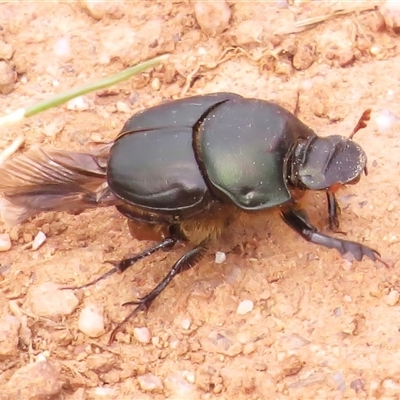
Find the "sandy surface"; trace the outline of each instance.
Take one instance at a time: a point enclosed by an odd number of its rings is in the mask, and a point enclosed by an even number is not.
[[[243,95],[278,101],[293,111],[297,93],[300,89],[300,118],[322,135],[350,133],[364,109],[372,108],[372,117],[368,127],[358,133],[357,139],[369,156],[369,174],[359,184],[340,193],[342,228],[350,238],[378,249],[391,267],[387,269],[368,260],[351,263],[335,252],[306,243],[274,216],[257,217],[251,224],[234,226],[197,267],[176,279],[147,313],[130,321],[111,346],[106,345],[114,323],[122,320],[130,310],[119,305],[145,294],[159,281],[184,250],[180,247],[170,253],[151,257],[120,276],[116,275],[76,294],[77,303],[67,315],[52,319],[35,314],[35,289],[48,282],[64,285],[80,285],[109,270],[105,260],[118,259],[145,248],[149,243],[132,240],[124,219],[113,209],[88,211],[77,216],[49,212],[10,230],[0,224],[0,233],[10,233],[13,247],[0,255],[0,399],[337,399],[398,399],[400,395],[400,318],[399,291],[400,190],[399,87],[400,39],[384,25],[381,15],[372,10],[335,17],[306,31],[291,35],[295,22],[330,13],[334,3],[298,1],[286,8],[284,2],[229,2],[231,15],[226,31],[209,38],[197,25],[193,7],[187,2],[171,1],[105,2],[87,10],[86,3],[48,2],[10,2],[0,5],[0,55],[16,74],[16,82],[0,96],[1,115],[75,86],[111,73],[150,57],[170,51],[172,57],[165,65],[132,80],[86,98],[86,110],[69,110],[64,105],[0,132],[0,149],[5,148],[21,131],[26,137],[25,149],[37,143],[64,149],[84,149],[88,141],[114,138],[130,114],[167,99],[219,91],[233,91]],[[81,309],[88,305],[97,306],[104,314],[105,334],[92,339],[78,330],[77,322]],[[327,231],[325,195],[309,194],[309,212],[318,227]],[[46,233],[47,241],[35,252],[25,246],[40,230]],[[240,302],[251,299],[255,308],[243,316],[236,312]],[[225,263],[215,264],[215,251],[227,252]]]

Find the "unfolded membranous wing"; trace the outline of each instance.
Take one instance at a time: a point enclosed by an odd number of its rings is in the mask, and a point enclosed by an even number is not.
[[[9,225],[15,225],[42,211],[76,211],[94,207],[114,205],[118,202],[109,189],[106,180],[106,173],[108,153],[111,144],[102,147],[91,153],[84,153],[56,150],[48,150],[38,147],[28,151],[3,163],[0,167],[0,214],[3,220]]]

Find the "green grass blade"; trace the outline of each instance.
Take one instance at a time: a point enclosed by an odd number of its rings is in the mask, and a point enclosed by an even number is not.
[[[143,62],[110,76],[89,84],[74,88],[25,108],[21,108],[6,116],[0,117],[0,127],[11,124],[17,123],[27,117],[29,117],[51,108],[56,107],[67,102],[72,99],[97,90],[109,87],[127,79],[161,63],[167,59],[168,55],[166,54]]]
[[[116,84],[142,72],[157,65],[161,62],[165,60],[167,56],[163,55],[141,63],[132,67],[126,69],[118,73],[95,82],[78,87],[64,92],[49,99],[40,102],[26,108],[25,111],[25,117],[29,117],[51,108],[58,106],[72,99],[94,91],[108,87]]]

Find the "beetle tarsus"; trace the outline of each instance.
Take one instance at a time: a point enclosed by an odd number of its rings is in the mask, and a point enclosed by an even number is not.
[[[177,239],[169,237],[165,239],[161,242],[153,246],[130,258],[124,259],[121,261],[107,261],[105,262],[114,265],[114,268],[90,282],[80,286],[68,287],[61,288],[63,290],[74,290],[83,289],[92,286],[100,281],[105,279],[117,272],[123,272],[137,262],[143,259],[160,250],[165,249],[170,249],[177,243]]]
[[[116,333],[128,320],[132,318],[141,311],[146,311],[165,288],[167,287],[174,277],[187,270],[195,266],[204,256],[208,248],[207,243],[203,243],[192,249],[181,257],[173,266],[169,272],[159,284],[150,292],[145,296],[136,301],[125,302],[123,305],[136,305],[137,307],[121,322],[115,327],[110,336],[109,343],[110,344],[114,341]]]
[[[288,209],[290,210],[281,213],[284,222],[302,236],[306,240],[315,244],[321,245],[327,248],[335,249],[342,255],[349,253],[358,261],[362,260],[364,255],[374,261],[382,261],[378,252],[360,243],[336,238],[324,234],[319,232],[316,227],[313,226],[304,210],[300,210]]]

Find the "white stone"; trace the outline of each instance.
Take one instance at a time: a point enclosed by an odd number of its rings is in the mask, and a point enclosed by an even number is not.
[[[103,314],[99,308],[95,305],[88,305],[82,309],[79,316],[78,321],[78,329],[85,334],[90,337],[98,337],[105,333],[105,330]]]
[[[215,262],[218,264],[224,263],[226,260],[226,254],[223,252],[217,251],[215,255]]]
[[[249,300],[242,300],[238,306],[237,310],[237,314],[242,315],[244,315],[252,311],[254,307],[254,305],[253,301]]]
[[[0,234],[0,252],[4,252],[10,250],[12,246],[10,235],[6,233],[2,234]]]

